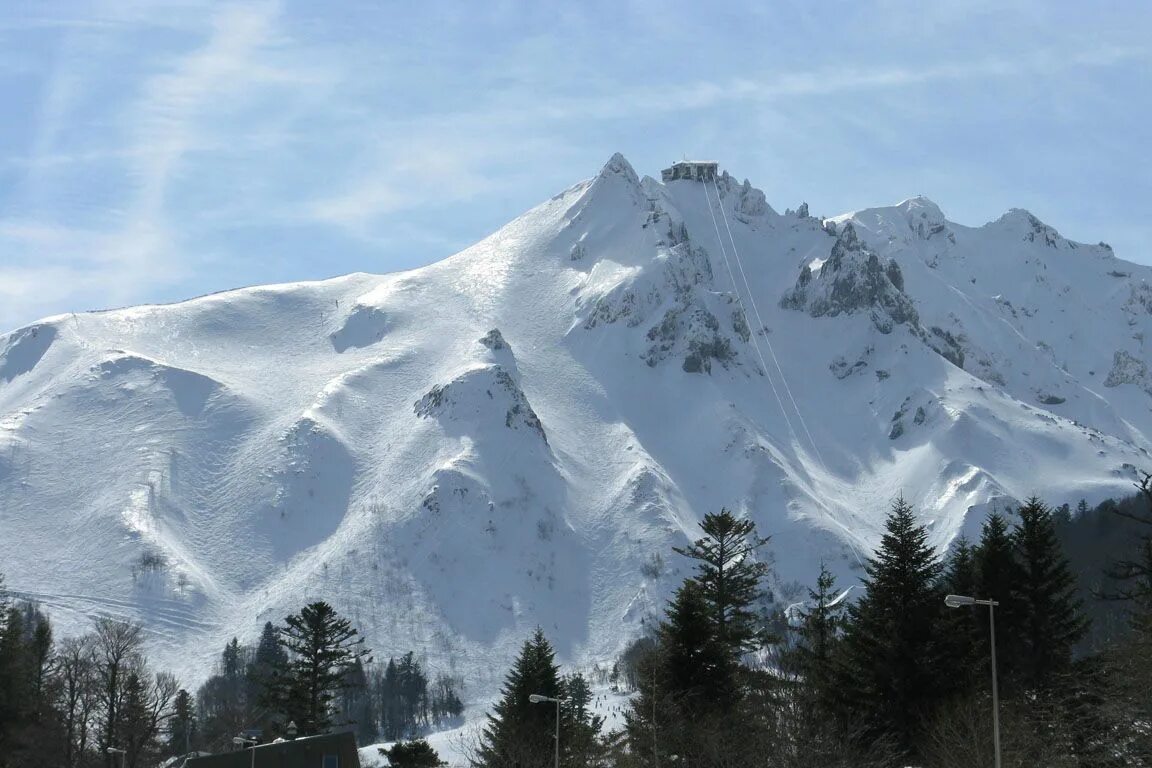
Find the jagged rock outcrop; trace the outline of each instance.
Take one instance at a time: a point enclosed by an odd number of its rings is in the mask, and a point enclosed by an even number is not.
[[[1105,387],[1113,388],[1126,384],[1134,384],[1138,386],[1152,394],[1152,386],[1149,381],[1149,371],[1146,363],[1125,350],[1117,350],[1114,354],[1112,366],[1104,383]]]
[[[786,308],[807,311],[813,318],[868,311],[876,328],[883,333],[889,333],[899,324],[917,325],[919,317],[911,299],[903,291],[903,277],[898,264],[892,259],[883,265],[875,253],[865,248],[859,239],[852,224],[848,223],[839,232],[828,259],[821,265],[818,274],[814,277],[810,265],[803,266],[794,288],[783,297],[780,304]]]

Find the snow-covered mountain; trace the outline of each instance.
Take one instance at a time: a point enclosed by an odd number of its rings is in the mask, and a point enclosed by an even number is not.
[[[144,621],[158,662],[195,681],[233,633],[246,639],[311,599],[329,599],[365,632],[378,657],[415,649],[432,668],[462,672],[473,694],[492,690],[529,628],[541,624],[569,663],[609,661],[650,619],[685,572],[669,548],[695,536],[697,519],[722,505],[749,514],[772,540],[777,600],[790,601],[826,559],[850,582],[898,493],[916,505],[940,546],[978,523],[987,504],[1037,493],[1055,503],[1125,493],[1136,468],[1152,465],[1152,381],[1144,336],[1152,327],[1152,269],[1118,260],[1106,245],[1078,245],[1020,209],[977,229],[950,222],[924,197],[826,219],[774,210],[749,182],[642,179],[618,154],[592,179],[575,185],[463,252],[421,270],[232,291],[176,304],[53,317],[0,338],[0,567],[12,588],[41,600],[68,632],[80,630],[94,613]]]

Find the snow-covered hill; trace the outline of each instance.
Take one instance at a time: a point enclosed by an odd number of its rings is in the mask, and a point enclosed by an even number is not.
[[[593,178],[564,191],[469,249],[422,270],[233,291],[177,304],[54,317],[0,338],[0,567],[12,588],[41,599],[67,631],[82,630],[91,614],[112,614],[145,622],[157,662],[196,680],[232,633],[247,639],[310,599],[327,598],[361,627],[378,657],[414,649],[432,668],[462,672],[474,696],[493,690],[529,629],[539,623],[571,664],[609,661],[651,619],[684,572],[669,548],[693,536],[702,513],[725,505],[750,515],[772,539],[778,601],[793,599],[824,559],[853,581],[859,556],[876,543],[889,502],[900,493],[918,507],[939,546],[977,523],[988,503],[1039,493],[1055,503],[1127,492],[1135,468],[1151,466],[1152,383],[1144,337],[1152,325],[1152,269],[1118,260],[1107,246],[1073,244],[1023,210],[976,229],[953,223],[923,197],[828,219],[773,211],[759,191],[724,174],[717,182],[641,180],[618,154]]]

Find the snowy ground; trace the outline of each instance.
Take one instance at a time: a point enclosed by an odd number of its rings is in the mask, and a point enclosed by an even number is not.
[[[775,212],[750,184],[642,180],[617,156],[594,179],[573,186],[460,254],[418,271],[238,290],[177,304],[54,317],[0,337],[0,564],[12,588],[43,603],[66,633],[81,631],[95,614],[143,621],[154,659],[191,684],[203,677],[229,637],[253,641],[265,620],[279,620],[309,599],[328,599],[362,629],[378,659],[414,650],[428,670],[463,674],[472,705],[489,701],[524,638],[541,625],[566,665],[607,664],[654,619],[685,570],[670,548],[693,535],[702,513],[725,505],[751,516],[772,540],[776,599],[786,604],[800,596],[824,559],[850,585],[898,493],[915,504],[938,546],[975,527],[987,507],[1038,493],[1057,503],[1127,493],[1136,468],[1149,467],[1152,380],[1144,341],[1152,323],[1152,269],[1119,260],[1106,247],[1075,244],[1020,210],[980,228],[951,223],[924,197],[822,220]],[[867,249],[832,258],[848,222]],[[905,303],[917,317],[895,321]]]

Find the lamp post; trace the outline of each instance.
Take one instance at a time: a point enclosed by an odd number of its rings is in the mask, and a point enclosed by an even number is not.
[[[559,749],[560,741],[560,704],[566,700],[559,698],[555,698],[537,694],[531,694],[528,700],[532,703],[555,703],[556,707],[555,742],[555,768],[559,768],[560,762],[560,753]]]
[[[239,745],[250,745],[251,753],[251,766],[254,768],[255,764],[255,748],[258,743],[257,740],[239,736],[237,736],[232,739],[232,743]]]
[[[998,701],[998,692],[994,614],[994,607],[1000,603],[991,599],[978,599],[969,596],[947,595],[944,603],[951,608],[976,605],[987,606],[989,611],[990,631],[990,647],[992,678],[993,715],[993,732],[995,756],[995,768],[1001,768],[1001,758]]]
[[[110,755],[119,755],[121,768],[123,768],[126,755],[126,750],[110,746],[106,748],[106,752]]]

